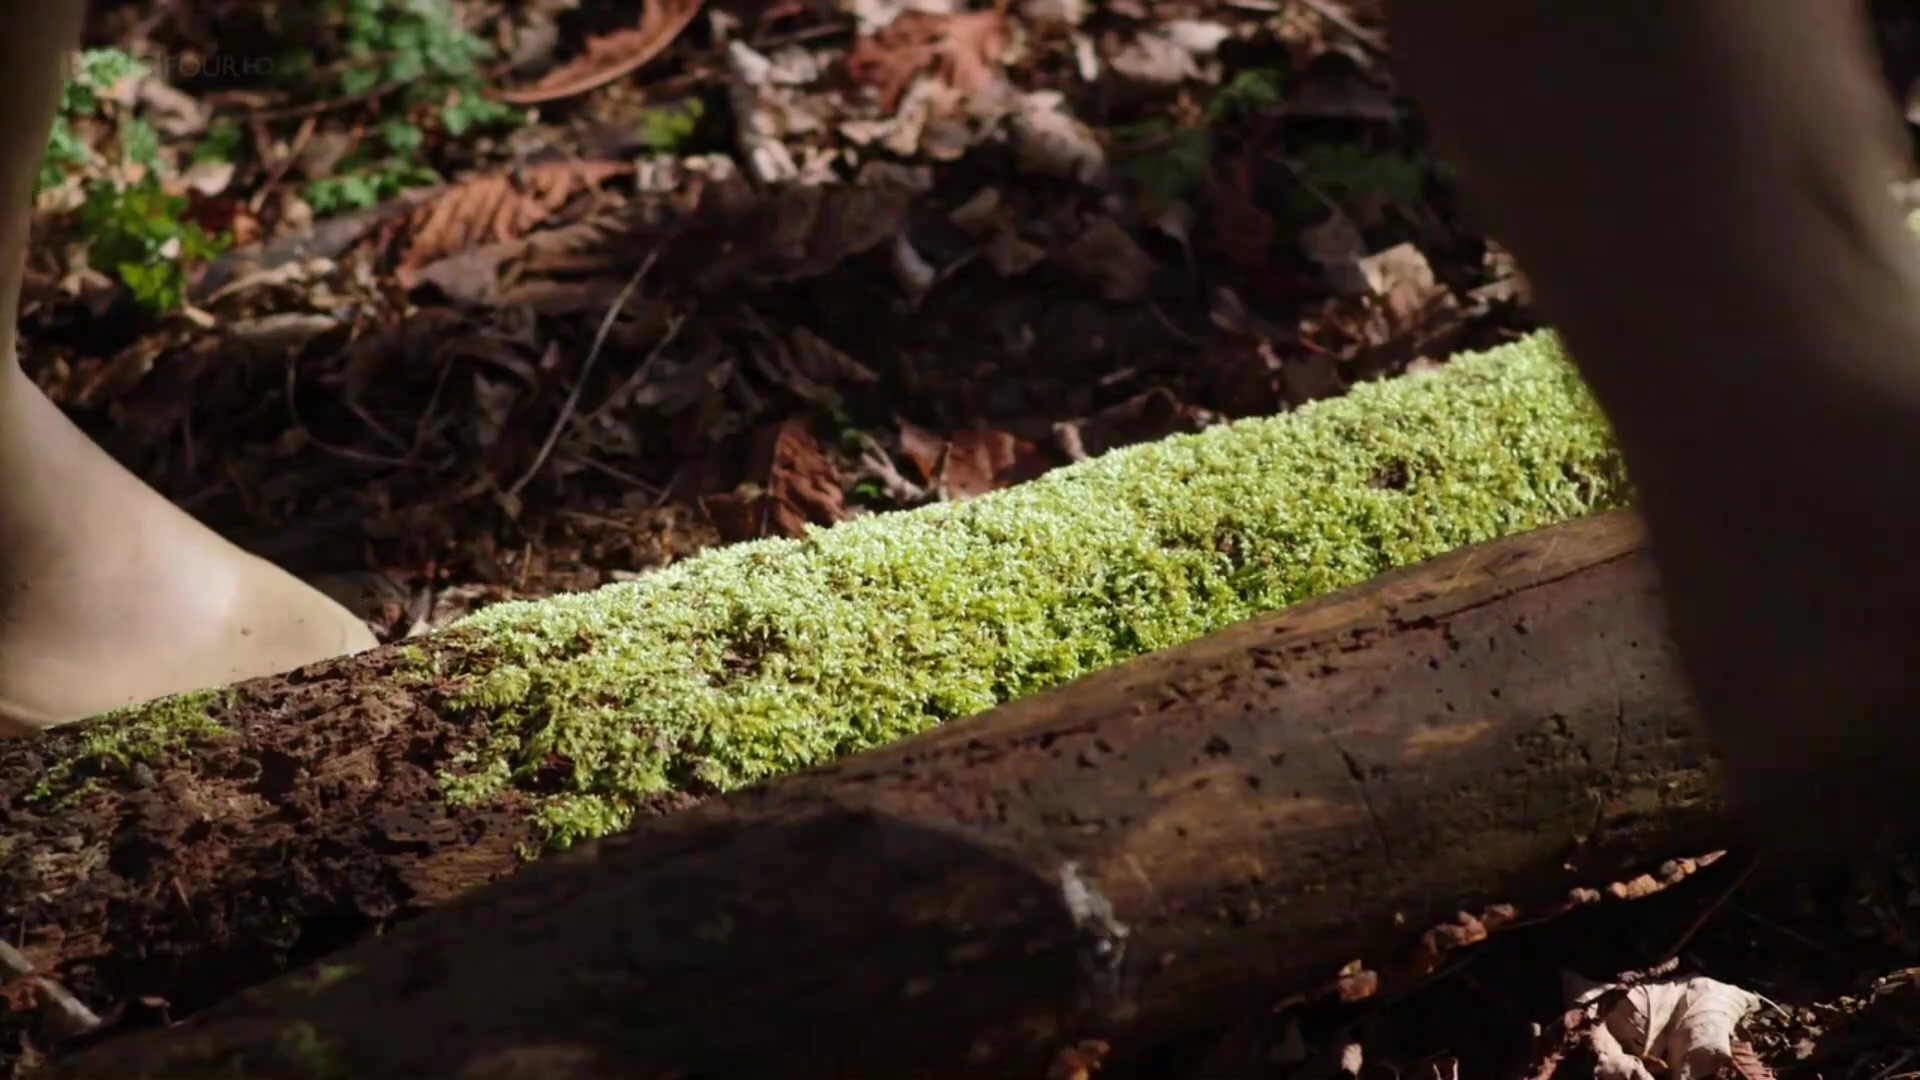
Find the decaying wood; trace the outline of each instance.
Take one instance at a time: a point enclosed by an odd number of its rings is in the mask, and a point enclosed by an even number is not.
[[[1569,893],[1720,842],[1724,826],[1703,733],[1660,625],[1655,577],[1633,518],[1609,515],[1468,549],[861,756],[698,806],[543,862],[174,1028],[124,1036],[66,1060],[64,1076],[221,1076],[241,1058],[246,1075],[392,1077],[891,1076],[1038,1075],[1059,1049],[1090,1037],[1124,1048],[1214,1021],[1226,1009],[1322,985],[1352,958],[1395,971],[1423,941],[1437,943],[1508,911],[1539,912]],[[423,723],[403,709],[392,725]]]

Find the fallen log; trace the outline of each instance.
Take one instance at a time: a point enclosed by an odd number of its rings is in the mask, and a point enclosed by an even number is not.
[[[1615,513],[1464,549],[865,754],[718,799],[540,862],[303,972],[259,987],[178,1027],[116,1038],[65,1061],[57,1076],[161,1076],[549,1077],[905,1075],[1038,1075],[1055,1052],[1085,1037],[1126,1048],[1209,1023],[1224,1009],[1323,985],[1351,959],[1417,975],[1441,945],[1508,916],[1554,908],[1576,887],[1598,885],[1723,841],[1725,828],[1704,735],[1661,627],[1656,579],[1635,520]]]
[[[520,849],[617,830],[633,818],[707,795],[871,748],[1459,547],[1620,505],[1627,488],[1602,419],[1550,335],[1541,334],[1415,377],[1375,382],[1286,414],[1128,448],[977,499],[858,519],[805,538],[715,549],[634,582],[531,604],[498,605],[415,644],[63,729],[37,742],[0,741],[0,925],[33,963],[101,1010],[159,1000],[174,1018],[415,915],[518,866]]]

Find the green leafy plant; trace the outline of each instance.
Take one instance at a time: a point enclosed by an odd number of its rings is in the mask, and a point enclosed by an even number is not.
[[[340,174],[311,181],[306,185],[304,196],[315,212],[323,216],[372,207],[408,188],[433,184],[440,180],[439,174],[427,166],[389,159],[378,161],[352,163]]]
[[[91,263],[111,271],[127,285],[142,308],[158,312],[174,310],[184,305],[189,267],[219,254],[228,245],[226,236],[212,236],[183,216],[189,203],[185,197],[169,195],[161,188],[157,172],[147,170],[137,182],[100,181],[90,184],[79,216],[89,242]]]
[[[1175,127],[1161,119],[1115,129],[1122,147],[1133,146],[1138,152],[1124,159],[1121,170],[1139,189],[1148,201],[1161,205],[1177,203],[1188,197],[1205,176],[1211,163],[1213,148],[1213,134],[1203,126]]]
[[[150,311],[167,311],[183,306],[190,267],[221,252],[227,239],[210,235],[185,217],[188,199],[166,193],[161,180],[167,170],[157,130],[136,116],[112,114],[107,94],[116,82],[143,74],[144,66],[126,52],[108,49],[84,51],[78,57],[66,82],[36,181],[36,193],[62,184],[78,172],[81,176],[79,223],[94,266],[112,273],[128,286],[138,304]],[[108,124],[113,132],[106,155],[94,150],[80,128],[86,123]],[[238,129],[220,137],[238,146]]]
[[[1150,201],[1164,205],[1185,200],[1205,177],[1212,163],[1217,128],[1225,123],[1274,108],[1280,100],[1279,72],[1255,68],[1236,74],[1205,103],[1196,122],[1178,126],[1159,118],[1114,129],[1122,148],[1133,147],[1136,152],[1126,157],[1122,170]]]
[[[490,45],[461,26],[448,0],[331,0],[314,6],[303,52],[276,66],[276,74],[315,98],[378,96],[388,111],[357,155],[343,163],[339,174],[310,182],[303,193],[317,212],[330,213],[373,205],[405,188],[439,182],[440,174],[416,160],[433,125],[453,137],[513,118],[513,108],[485,96],[480,65],[491,53]],[[333,63],[312,63],[312,40],[330,44],[339,57]]]
[[[649,148],[664,152],[674,152],[683,148],[692,140],[706,111],[704,102],[698,98],[689,98],[683,101],[659,106],[642,111],[638,119],[639,137]]]
[[[131,55],[116,49],[86,50],[79,54],[63,87],[61,100],[49,134],[48,144],[36,180],[36,192],[58,185],[74,171],[95,164],[96,156],[75,126],[76,122],[95,117],[101,113],[105,94],[115,83],[144,72],[143,66]]]
[[[1372,196],[1394,204],[1404,205],[1417,202],[1422,195],[1427,169],[1423,161],[1403,153],[1376,150],[1350,142],[1309,145],[1294,157],[1304,176],[1335,200],[1343,200],[1357,196]]]
[[[192,152],[192,160],[196,163],[230,163],[238,160],[243,144],[243,134],[239,125],[231,120],[219,120],[210,125],[206,133],[195,146]]]

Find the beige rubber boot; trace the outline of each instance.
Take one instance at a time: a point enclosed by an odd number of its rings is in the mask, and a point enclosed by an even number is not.
[[[1920,253],[1887,190],[1910,154],[1898,109],[1886,90],[1859,0],[1688,0],[1676,3],[1543,3],[1538,0],[1389,0],[1397,59],[1488,220],[1513,252],[1613,424],[1650,525],[1671,627],[1736,796],[1763,840],[1821,853],[1875,838],[1885,824],[1920,822],[1920,559]]]
[[[291,575],[227,542],[139,480],[93,443],[22,374],[15,361],[15,325],[30,212],[31,190],[57,99],[65,56],[76,43],[84,5],[76,0],[5,4],[6,32],[0,34],[0,96],[12,104],[0,114],[0,735],[22,735],[156,697],[278,673],[377,644],[363,621]]]

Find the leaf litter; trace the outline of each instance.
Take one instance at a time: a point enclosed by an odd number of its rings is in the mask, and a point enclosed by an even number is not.
[[[1367,1],[1146,3],[1113,0],[732,5],[679,0],[494,5],[458,0],[464,19],[503,48],[479,95],[510,106],[511,125],[458,132],[382,87],[300,102],[267,80],[186,78],[180,64],[117,88],[112,115],[75,128],[100,147],[133,115],[158,132],[157,174],[194,220],[237,241],[186,283],[197,317],[139,315],[109,268],[88,267],[70,190],[44,198],[23,312],[25,364],[39,384],[144,477],[207,521],[356,605],[387,640],[422,633],[483,605],[622,581],[716,544],[785,534],[926,501],[971,498],[1113,448],[1340,394],[1355,383],[1416,371],[1538,326],[1524,279],[1497,245],[1477,235],[1394,86],[1381,13]],[[1395,998],[1390,967],[1357,963],[1331,980],[1332,999],[1224,1021],[1216,1058],[1282,1076],[1538,1076],[1739,1073],[1900,1075],[1891,1035],[1834,1041],[1907,993],[1897,981],[1861,992],[1858,957],[1835,967],[1812,1000],[1783,1017],[1732,976],[1702,971],[1604,983],[1609,1009],[1565,1006],[1542,973],[1511,954],[1495,905],[1432,930],[1422,992]],[[103,13],[93,36],[157,56],[198,55],[259,16],[226,0],[145,18]],[[396,175],[359,208],[315,206],[313,182],[346,175],[385,135],[420,129],[420,175]],[[1601,949],[1578,927],[1631,905],[1680,905],[1685,887],[1651,876],[1579,899],[1551,922],[1576,951],[1621,960],[1626,925]],[[1758,924],[1759,957],[1722,912],[1697,948],[1722,966],[1775,979],[1798,940]],[[1061,1053],[1061,1075],[1102,1075],[1107,1046],[1093,1039]],[[1530,1023],[1542,1029],[1519,1059],[1487,1051]],[[1767,917],[1820,932],[1819,905]],[[229,130],[241,136],[224,161],[195,154]],[[1425,1031],[1466,1002],[1470,1019]]]

